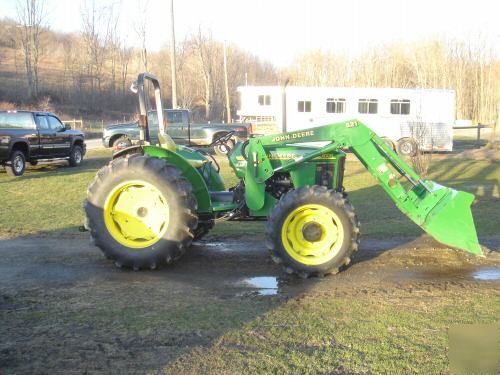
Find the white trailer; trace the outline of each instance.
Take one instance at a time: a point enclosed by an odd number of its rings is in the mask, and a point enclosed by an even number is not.
[[[455,94],[454,90],[428,89],[366,88],[303,87],[292,86],[241,86],[237,89],[240,96],[239,120],[256,123],[261,122],[274,123],[276,132],[300,130],[355,118],[363,122],[375,131],[378,135],[403,153],[408,153],[417,143],[423,151],[452,151],[453,141],[453,126],[455,119]]]

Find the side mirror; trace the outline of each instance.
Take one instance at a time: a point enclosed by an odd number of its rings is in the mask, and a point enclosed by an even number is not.
[[[65,129],[63,130],[71,130],[71,125],[69,124],[65,124]]]

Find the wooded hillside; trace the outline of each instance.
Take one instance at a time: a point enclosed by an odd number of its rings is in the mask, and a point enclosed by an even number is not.
[[[68,116],[82,116],[86,118],[115,119],[127,117],[135,111],[135,99],[128,89],[138,72],[147,70],[157,75],[162,84],[167,105],[171,102],[171,81],[170,54],[168,45],[156,52],[147,51],[144,37],[142,47],[134,49],[126,45],[116,30],[116,17],[113,12],[103,9],[82,9],[83,30],[73,34],[55,32],[42,25],[37,29],[24,26],[34,21],[21,19],[16,21],[5,19],[0,21],[0,101],[11,103],[15,106],[38,105],[47,106]],[[231,111],[234,119],[237,107],[236,87],[243,84],[262,85],[290,84],[316,86],[334,86],[426,88],[443,88],[457,90],[457,118],[486,123],[496,121],[500,99],[500,61],[497,53],[479,37],[470,41],[439,39],[416,43],[384,45],[367,51],[359,56],[348,56],[324,51],[307,51],[287,68],[279,69],[235,45],[227,45],[229,90],[231,98]],[[226,118],[223,67],[223,42],[214,39],[210,31],[201,28],[176,44],[178,105],[192,110],[197,120],[221,120]]]

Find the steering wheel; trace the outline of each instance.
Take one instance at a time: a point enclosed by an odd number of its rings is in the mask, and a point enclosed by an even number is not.
[[[235,131],[229,131],[229,132],[215,139],[208,147],[212,147],[218,144],[225,145],[232,137],[235,133]]]

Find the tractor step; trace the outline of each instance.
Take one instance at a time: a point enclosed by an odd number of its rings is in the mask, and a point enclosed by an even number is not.
[[[220,211],[226,211],[238,208],[239,204],[234,201],[234,193],[231,191],[218,191],[216,192],[210,192],[210,196],[213,208],[213,211],[217,212]]]

